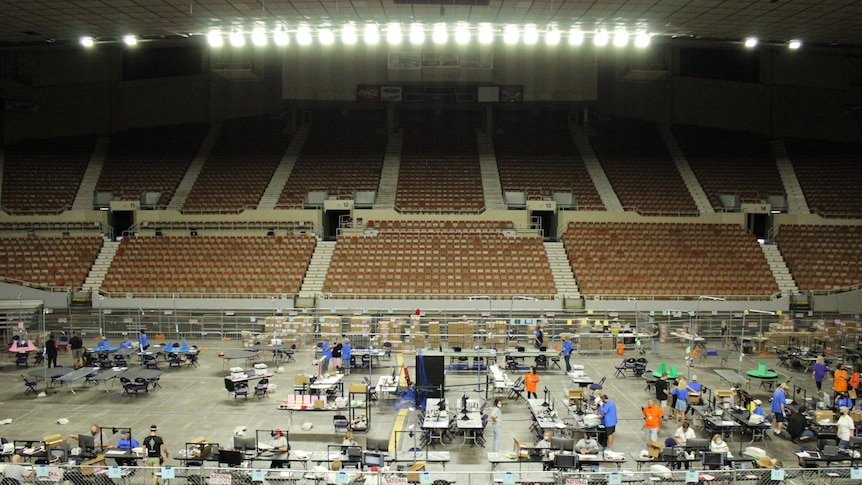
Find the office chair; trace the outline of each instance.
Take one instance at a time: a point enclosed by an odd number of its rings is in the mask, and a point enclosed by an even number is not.
[[[115,367],[127,367],[127,362],[124,356],[120,355],[115,355],[113,359],[115,360],[113,362]]]
[[[45,357],[43,353],[39,352],[33,356],[34,358],[34,364],[35,366],[39,366],[43,364],[44,360]]]
[[[169,368],[174,366],[179,367],[180,367],[182,363],[182,359],[179,353],[172,353],[168,361],[169,365]]]
[[[26,353],[18,353],[16,357],[16,366],[24,365],[25,367],[29,367],[28,357]]]
[[[600,390],[603,389],[603,385],[606,380],[606,376],[603,376],[601,380],[597,383],[594,383],[589,386],[590,391]]]
[[[24,380],[26,388],[25,393],[26,396],[28,393],[32,393],[37,394],[37,390],[36,389],[38,382],[34,380],[30,380],[25,376],[21,376]]]
[[[254,386],[254,397],[269,397],[268,393],[269,383],[268,378],[264,378],[259,381],[257,385]]]
[[[192,352],[187,355],[187,365],[188,367],[195,366],[199,366],[199,357],[198,353],[196,353]]]
[[[145,368],[159,370],[158,364],[156,359],[154,355],[143,355],[143,364]]]
[[[346,416],[339,414],[333,415],[333,420],[334,430],[336,434],[340,432],[346,433],[349,429],[350,425],[349,421]]]
[[[240,381],[235,384],[233,394],[234,392],[234,400],[241,396],[247,399],[248,395],[248,383],[244,381]]]

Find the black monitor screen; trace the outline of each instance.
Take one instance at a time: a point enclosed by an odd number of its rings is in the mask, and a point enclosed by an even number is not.
[[[365,452],[362,456],[362,465],[366,467],[384,467],[384,459],[382,453],[371,453]]]
[[[243,461],[243,456],[241,452],[237,451],[225,450],[221,450],[219,453],[219,458],[218,462],[226,465],[235,467],[241,465]]]
[[[709,450],[709,439],[688,439],[685,448],[691,451],[705,451]]]
[[[79,434],[78,439],[79,447],[86,451],[93,451],[95,448],[95,439],[93,435],[87,434]]]
[[[256,438],[253,436],[234,436],[234,448],[237,450],[256,450]]]
[[[554,464],[555,468],[562,469],[569,469],[576,468],[578,456],[573,454],[556,454],[554,458]]]
[[[725,461],[725,454],[720,452],[704,452],[702,456],[702,464],[705,466],[723,466]]]

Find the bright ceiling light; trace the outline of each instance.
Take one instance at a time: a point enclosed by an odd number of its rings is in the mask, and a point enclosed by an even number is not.
[[[387,30],[387,42],[392,45],[396,45],[400,44],[403,40],[403,35],[400,23],[389,23]]]
[[[334,40],[334,34],[332,30],[328,28],[322,28],[324,29],[319,29],[318,34],[320,43],[324,45],[329,45],[333,44]]]
[[[518,27],[512,24],[510,24],[505,27],[504,32],[503,39],[506,44],[514,44],[518,42],[519,38],[519,34]]]
[[[276,45],[281,46],[287,45],[289,42],[289,37],[286,31],[282,28],[278,28],[273,35],[273,40]]]
[[[409,39],[411,44],[418,45],[423,44],[425,40],[425,36],[424,29],[423,25],[418,23],[413,23],[410,30]]]
[[[376,24],[366,24],[364,34],[364,39],[365,43],[371,45],[379,43],[380,35],[379,30]]]
[[[462,24],[457,25],[455,31],[455,39],[456,43],[461,45],[469,43],[471,36],[468,24],[460,23]]]
[[[242,47],[245,43],[245,38],[241,30],[233,30],[229,36],[229,40],[232,46],[237,47]]]
[[[79,40],[80,44],[85,47],[92,47],[94,44],[94,40],[92,37],[84,36],[86,37],[81,37]]]
[[[298,44],[303,45],[307,45],[311,44],[312,40],[311,30],[308,25],[302,25],[297,28],[296,38]]]
[[[584,36],[583,32],[579,29],[576,28],[572,28],[569,33],[569,44],[571,45],[578,46],[583,44]]]
[[[478,32],[478,40],[480,44],[489,44],[493,42],[494,34],[493,27],[489,24],[480,24]]]
[[[748,37],[750,38],[746,38],[744,43],[745,47],[751,48],[755,47],[758,43],[758,39],[753,37]]]
[[[342,27],[341,36],[343,44],[352,45],[356,43],[358,38],[357,33],[355,26],[351,24],[347,24]]]
[[[265,46],[268,42],[268,41],[265,29],[261,27],[257,27],[253,29],[251,36],[252,44],[259,47]]]
[[[649,35],[645,32],[638,32],[635,37],[635,46],[639,48],[644,48],[649,46],[651,39]]]
[[[207,35],[207,40],[208,44],[212,47],[219,47],[223,45],[223,39],[220,30],[211,30]]]
[[[448,40],[448,36],[447,27],[445,23],[437,23],[434,28],[432,35],[432,39],[435,44],[445,44]]]
[[[134,35],[127,35],[123,37],[123,42],[128,46],[133,46],[137,44],[137,37]]]
[[[594,40],[594,44],[597,46],[606,46],[609,40],[609,36],[608,31],[600,30],[595,33]]]
[[[800,48],[802,44],[802,41],[797,39],[796,39],[789,41],[788,46],[789,48],[795,50]]]
[[[615,32],[613,42],[615,47],[624,47],[628,44],[629,38],[627,31],[624,29],[617,29]]]
[[[524,40],[525,44],[532,45],[537,43],[539,35],[537,29],[535,25],[530,24],[530,25],[525,26],[524,31]]]
[[[555,45],[559,44],[561,38],[561,34],[559,30],[555,29],[552,29],[545,33],[545,40],[546,44],[551,45]]]

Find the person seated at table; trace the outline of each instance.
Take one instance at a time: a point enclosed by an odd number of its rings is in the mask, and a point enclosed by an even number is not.
[[[122,450],[128,450],[130,451],[135,448],[139,448],[140,446],[136,439],[130,436],[130,430],[121,430],[121,436],[117,443],[117,449]],[[117,465],[122,466],[137,466],[137,458],[116,458]]]
[[[108,349],[110,346],[108,337],[104,336],[100,338],[100,340],[96,347],[97,350]]]
[[[21,454],[13,454],[10,460],[12,462],[3,468],[3,477],[4,475],[3,483],[7,483],[7,480],[14,480],[18,485],[26,483],[30,477],[32,477],[34,473],[33,469],[29,469],[20,464],[22,460]]]
[[[120,349],[132,348],[132,343],[128,338],[126,335],[120,345]]]
[[[763,416],[764,420],[766,419],[766,415],[762,407],[762,402],[759,398],[752,401],[752,407],[751,411],[750,411],[752,415],[756,415]]]
[[[710,452],[716,452],[725,453],[727,457],[732,457],[728,443],[724,440],[722,434],[715,434],[712,439],[710,443]]]
[[[798,411],[791,414],[788,419],[787,424],[787,430],[791,438],[795,442],[806,442],[815,437],[814,431],[810,429],[808,420],[804,415],[806,410],[805,407],[800,407]]]
[[[575,451],[579,454],[596,454],[600,452],[601,448],[597,440],[593,435],[589,434],[585,434],[575,445]]]
[[[342,461],[337,459],[332,462],[328,471],[324,472],[323,475],[324,483],[327,485],[333,485],[338,484],[337,477],[339,473],[342,469]],[[348,483],[352,483],[359,479],[363,475],[360,473],[356,473],[352,475],[348,474]]]
[[[351,431],[347,431],[344,436],[341,444],[341,448],[342,454],[346,454],[348,447],[355,447],[359,446],[357,441],[353,439],[353,435]]]
[[[280,428],[276,428],[271,433],[271,438],[269,445],[269,450],[275,453],[285,453],[290,451],[290,447],[284,434]],[[282,468],[286,462],[289,467],[289,462],[285,460],[272,460],[269,468]]]
[[[853,403],[852,399],[850,399],[848,395],[843,393],[837,395],[833,406],[836,411],[840,412],[840,408],[844,407],[851,408],[853,407]]]
[[[681,427],[678,427],[674,435],[674,439],[678,446],[686,446],[687,441],[691,439],[695,439],[697,437],[695,432],[690,426],[689,422],[687,421],[682,423]]]

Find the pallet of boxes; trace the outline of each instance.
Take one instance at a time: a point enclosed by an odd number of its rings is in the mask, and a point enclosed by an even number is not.
[[[485,347],[495,349],[499,352],[505,351],[507,347],[507,323],[504,321],[491,321],[486,323],[485,342]]]
[[[420,349],[425,348],[425,336],[421,328],[421,317],[418,315],[412,315],[410,318],[410,322],[407,331],[408,346],[413,349]]]

